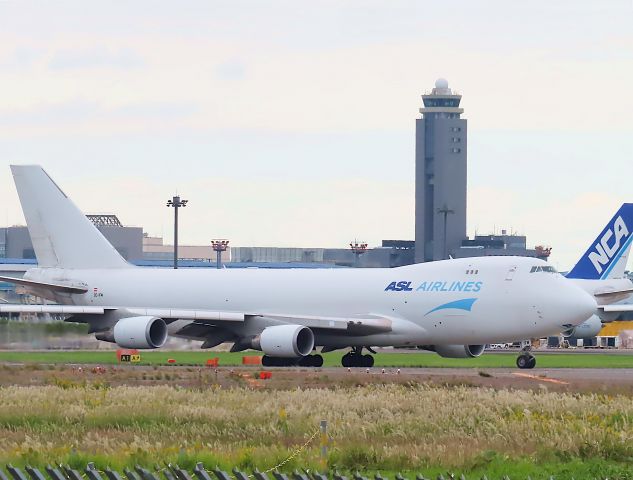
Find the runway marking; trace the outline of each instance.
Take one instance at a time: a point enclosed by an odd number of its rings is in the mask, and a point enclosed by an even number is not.
[[[242,374],[238,374],[240,378],[244,379],[251,387],[256,388],[261,388],[265,385],[259,380],[254,378],[250,375],[241,373]]]
[[[565,385],[569,385],[569,382],[567,382],[560,380],[549,378],[541,377],[534,375],[522,373],[513,373],[513,375],[536,380],[541,381]]]

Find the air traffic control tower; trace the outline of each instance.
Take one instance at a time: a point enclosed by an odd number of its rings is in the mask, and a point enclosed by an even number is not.
[[[467,175],[467,120],[460,117],[464,110],[459,107],[462,96],[452,92],[445,79],[439,78],[430,94],[422,95],[424,107],[420,109],[423,118],[416,119],[416,150],[415,227],[415,263],[447,258],[452,250],[460,247],[462,240],[466,239]]]

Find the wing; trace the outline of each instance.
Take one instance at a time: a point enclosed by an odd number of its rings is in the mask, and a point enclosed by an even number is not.
[[[210,324],[217,327],[217,322],[242,322],[254,317],[268,318],[282,322],[300,324],[316,330],[335,330],[341,333],[356,335],[367,335],[375,333],[386,333],[392,330],[392,321],[386,317],[373,315],[353,317],[313,316],[278,313],[256,313],[160,308],[129,308],[69,305],[37,305],[8,304],[0,306],[0,313],[20,313],[76,315],[103,315],[110,311],[123,310],[131,315],[155,316],[167,320],[187,320],[194,321],[199,325]],[[82,285],[73,285],[61,283],[51,283],[12,277],[0,276],[0,281],[21,285],[29,288],[69,294],[82,294],[87,293],[89,287]]]
[[[351,335],[368,335],[378,333],[386,333],[392,331],[392,320],[386,317],[378,315],[373,315],[346,317],[320,316],[294,315],[278,314],[251,314],[246,316],[268,318],[288,323],[304,325],[314,330],[334,330],[340,333],[345,333]]]
[[[243,322],[246,316],[242,313],[213,311],[207,310],[174,309],[148,308],[124,308],[104,306],[56,305],[58,304],[35,305],[13,304],[0,304],[0,313],[23,313],[46,314],[89,315],[103,315],[110,311],[120,310],[131,316],[152,316],[162,318],[167,320],[174,319],[179,319],[203,321],[224,321]]]
[[[243,322],[255,317],[267,318],[283,322],[303,325],[316,330],[332,330],[350,335],[365,335],[390,332],[392,328],[392,320],[384,316],[372,315],[353,317],[313,316],[275,313],[271,314],[187,309],[182,309],[126,307],[122,308],[110,306],[46,305],[0,304],[0,313],[17,313],[50,314],[99,316],[117,310],[123,311],[131,316],[152,316],[161,318],[165,320],[186,320],[195,322],[200,325],[220,326],[225,322]]]

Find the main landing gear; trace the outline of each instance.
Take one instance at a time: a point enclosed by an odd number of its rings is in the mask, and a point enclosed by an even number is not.
[[[323,364],[323,356],[317,354],[297,358],[275,357],[264,355],[262,358],[262,366],[269,367],[290,367],[294,366],[315,367],[321,367]]]
[[[531,350],[531,345],[526,345],[522,350],[516,361],[516,364],[519,369],[531,369],[535,367],[536,363],[536,358],[532,355]]]
[[[364,367],[369,368],[373,367],[374,363],[374,357],[369,354],[362,355],[362,347],[353,347],[351,351],[342,357],[341,362],[343,367]]]

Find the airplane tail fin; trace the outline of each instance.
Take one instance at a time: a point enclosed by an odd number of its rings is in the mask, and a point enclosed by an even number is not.
[[[130,266],[93,224],[64,193],[39,165],[12,165],[11,169],[37,259],[39,267],[76,268],[121,268]]]
[[[591,279],[598,279],[619,278],[623,277],[627,263],[633,239],[633,203],[624,203],[574,267],[567,275],[568,278]]]

